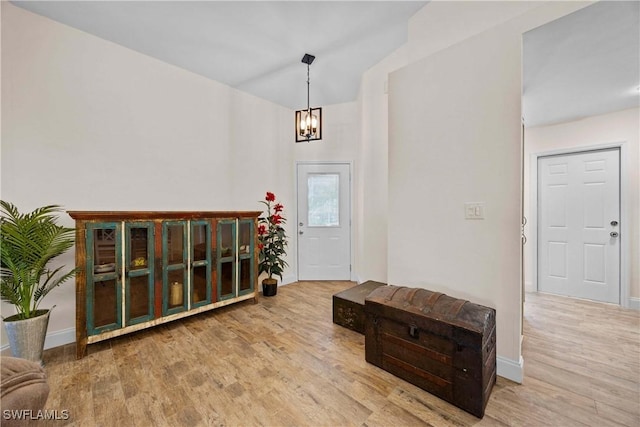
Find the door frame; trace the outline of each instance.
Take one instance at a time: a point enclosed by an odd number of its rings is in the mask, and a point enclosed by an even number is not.
[[[296,281],[299,281],[299,268],[300,264],[299,259],[298,230],[298,224],[300,221],[298,217],[299,206],[298,169],[299,165],[334,165],[338,164],[347,165],[349,168],[349,206],[350,210],[349,221],[349,237],[350,247],[349,249],[351,269],[350,274],[350,280],[355,281],[356,274],[355,269],[355,255],[353,250],[355,241],[354,226],[353,217],[354,219],[354,178],[354,161],[349,161],[332,160],[330,161],[296,161],[294,174],[296,210],[295,218],[296,218],[294,230],[295,230],[296,271]]]
[[[630,264],[629,260],[630,246],[630,228],[629,224],[630,218],[629,204],[628,161],[628,145],[626,141],[622,141],[593,145],[589,145],[532,153],[530,159],[530,177],[529,182],[530,204],[529,215],[531,251],[532,259],[531,267],[532,271],[532,288],[537,292],[539,288],[538,283],[538,158],[546,156],[580,154],[592,151],[611,149],[620,149],[620,167],[619,171],[620,179],[620,280],[620,306],[630,309]]]

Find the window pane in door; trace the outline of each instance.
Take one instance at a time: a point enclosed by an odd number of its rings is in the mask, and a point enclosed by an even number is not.
[[[117,315],[118,305],[117,298],[116,279],[94,282],[93,296],[94,326],[95,328],[112,324],[117,323]]]
[[[178,307],[184,305],[184,283],[183,285],[184,269],[176,269],[168,272],[169,288],[169,308],[173,308]]]
[[[245,221],[240,221],[239,226],[239,253],[242,254],[250,253],[251,245],[251,240],[252,236],[251,231],[252,227],[252,223]]]
[[[134,319],[138,317],[144,316],[149,314],[149,279],[148,275],[142,275],[130,279],[130,318]]]
[[[222,296],[230,295],[234,293],[233,286],[233,270],[234,262],[222,262],[220,270],[220,288]]]
[[[225,223],[220,225],[220,237],[221,247],[220,249],[222,258],[233,256],[233,248],[234,244],[233,233],[233,223]]]
[[[130,233],[131,256],[130,257],[131,261],[130,269],[142,269],[147,268],[149,256],[148,255],[148,228],[131,228]]]
[[[94,273],[99,274],[111,272],[115,271],[116,253],[116,229],[94,229],[93,233],[94,251]]]
[[[309,227],[334,227],[339,226],[339,174],[309,174],[307,179],[308,193],[308,217],[307,222]]]
[[[168,262],[170,265],[175,264],[179,264],[183,263],[183,245],[184,247],[183,238],[183,225],[172,225],[168,227],[167,238],[168,248],[167,252],[168,258]]]
[[[251,289],[251,259],[247,258],[248,259],[240,259],[240,276],[239,283],[240,291],[243,291]]]
[[[193,259],[194,261],[207,260],[207,232],[206,234],[207,228],[205,225],[201,224],[202,225],[194,225],[192,235],[192,243],[194,250]]]
[[[193,268],[193,294],[192,299],[194,303],[197,303],[205,300],[207,295],[206,296],[207,288],[207,270],[208,266],[204,265],[202,266],[197,266]]]

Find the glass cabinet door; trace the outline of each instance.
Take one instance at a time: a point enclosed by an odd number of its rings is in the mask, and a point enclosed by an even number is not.
[[[219,220],[217,227],[217,270],[218,272],[217,277],[218,295],[220,300],[232,298],[236,296],[236,263],[235,259],[236,255],[235,251],[236,245],[236,220]]]
[[[121,274],[122,270],[121,261],[121,223],[92,223],[87,225],[87,261],[86,265],[87,289],[87,331],[90,336],[122,327],[122,316],[121,303],[122,293]]]
[[[191,308],[207,304],[211,302],[211,227],[209,221],[191,221],[191,277]]]
[[[254,220],[239,220],[238,247],[239,269],[238,273],[239,275],[238,279],[239,295],[243,295],[252,292],[254,288]]]
[[[126,324],[130,325],[150,320],[154,318],[154,238],[154,226],[152,222],[132,222],[126,224],[125,243],[126,241],[125,255]]]
[[[163,256],[163,315],[168,315],[186,310],[187,306],[187,229],[185,221],[164,221],[163,226],[162,240]]]

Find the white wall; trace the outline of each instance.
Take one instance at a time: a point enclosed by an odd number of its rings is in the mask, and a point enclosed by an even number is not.
[[[23,212],[48,203],[62,204],[68,210],[262,210],[259,201],[267,190],[283,196],[288,208],[293,205],[292,186],[289,175],[293,149],[292,136],[282,135],[282,129],[288,129],[294,115],[291,111],[194,74],[2,2],[2,199],[14,202]],[[75,286],[70,282],[55,291],[41,303],[43,307],[57,306],[51,317],[49,335],[68,334],[75,326]],[[248,127],[243,112],[252,112],[258,123]],[[73,250],[60,261],[68,265],[74,265]],[[11,314],[13,308],[2,305],[3,316]],[[73,225],[71,218],[64,216],[64,224]]]
[[[272,191],[284,205],[290,246],[287,259],[290,267],[285,273],[284,284],[296,280],[295,160],[344,160],[358,162],[359,120],[356,102],[324,107],[324,141],[308,144],[294,144],[293,111],[16,7],[2,1],[2,96],[1,185],[2,199],[10,201],[25,211],[50,203],[60,204],[69,210],[260,210],[264,207],[258,203],[267,191]],[[56,306],[52,314],[46,348],[74,341],[75,311],[74,283],[70,282],[52,292],[43,302],[42,307]],[[75,257],[72,251],[59,261],[72,267]],[[13,308],[3,303],[1,307],[4,316],[13,314]],[[73,220],[65,215],[63,223],[73,227]],[[2,328],[2,345],[7,342]]]
[[[387,282],[387,235],[388,177],[388,73],[408,64],[406,44],[365,72],[362,78],[358,101],[360,108],[361,121],[360,168],[358,169],[361,186],[360,199],[358,200],[360,216],[357,221],[362,227],[358,247],[359,260],[357,267],[359,281],[373,280],[383,282]]]
[[[387,282],[387,235],[388,155],[388,95],[385,91],[389,73],[455,44],[535,8],[539,8],[543,3],[522,1],[516,2],[496,1],[492,2],[462,1],[450,2],[429,2],[409,20],[408,42],[364,73],[362,78],[358,101],[361,118],[361,167],[359,171],[362,190],[357,204],[361,206],[358,221],[362,228],[361,237],[356,246],[360,261],[357,265],[358,281],[373,280]],[[572,11],[576,6],[568,6],[565,10]]]
[[[520,68],[519,39],[504,36],[501,31],[493,30],[431,56],[391,75],[390,86],[389,195],[389,283],[426,288],[495,308],[497,312],[498,355],[519,361],[519,299],[520,137],[520,81],[517,77]],[[484,202],[485,220],[464,220],[464,202]]]
[[[409,23],[408,38],[409,36],[408,50],[409,62],[414,62],[434,53],[498,25],[541,5],[540,1],[432,1],[412,17]]]
[[[555,125],[525,128],[525,216],[531,219],[530,204],[530,186],[534,184],[530,182],[530,164],[532,155],[562,149],[577,149],[609,143],[626,142],[628,158],[623,160],[626,164],[627,175],[621,178],[627,183],[629,191],[629,227],[630,251],[628,259],[630,260],[630,296],[637,301],[640,296],[640,178],[639,166],[640,150],[639,146],[640,118],[640,109],[634,108],[607,114],[600,115]],[[527,290],[535,290],[532,281],[532,260],[531,245],[525,245],[525,281]],[[525,228],[525,234],[530,237],[534,231],[528,225]],[[640,304],[636,301],[636,306],[640,309]]]
[[[392,74],[389,85],[389,204],[388,283],[427,288],[497,308],[497,332],[498,374],[517,381],[522,380],[521,335],[521,247],[520,243],[521,191],[520,109],[521,99],[521,33],[587,5],[586,3],[544,3],[502,24],[434,53]],[[434,4],[432,22],[459,22],[458,5],[428,3],[419,13],[429,13],[429,6]],[[485,220],[464,220],[464,202],[485,202]],[[409,46],[417,42],[410,38]]]

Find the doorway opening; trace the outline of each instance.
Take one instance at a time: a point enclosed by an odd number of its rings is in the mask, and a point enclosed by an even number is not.
[[[625,298],[628,293],[625,283],[623,249],[627,234],[627,220],[623,207],[624,193],[621,189],[621,160],[624,144],[616,144],[577,151],[569,150],[532,154],[530,166],[530,225],[532,291],[537,291],[616,304],[627,305]]]
[[[522,229],[528,240],[524,246],[523,272],[525,292],[544,291],[609,302],[626,307],[640,308],[637,286],[631,280],[635,271],[629,256],[638,250],[638,238],[630,232],[637,227],[637,214],[638,198],[634,178],[637,174],[638,143],[637,126],[638,97],[630,97],[630,89],[640,84],[640,42],[637,36],[640,25],[638,2],[597,2],[523,34],[522,80],[523,142],[523,213],[527,223]],[[599,160],[589,163],[582,163],[577,174],[585,178],[580,186],[562,182],[564,171],[587,151],[617,153],[619,168],[616,180],[618,189],[606,190],[618,194],[618,212],[603,212],[596,201],[604,198],[596,195],[607,187],[601,181],[591,182],[586,177],[605,173]],[[608,296],[561,292],[566,276],[583,276],[592,288],[607,287],[613,266],[617,270],[618,278],[613,277]],[[583,239],[574,252],[561,233],[566,232],[588,234],[599,232],[603,238],[598,242]],[[560,226],[566,215],[580,218],[584,225],[581,232]],[[570,201],[577,198],[589,209],[585,212],[569,214]],[[557,283],[550,288],[543,280],[548,278]],[[599,262],[611,254],[618,254],[604,263]],[[546,223],[541,215],[542,211],[550,217]],[[539,194],[539,181],[546,194]]]

